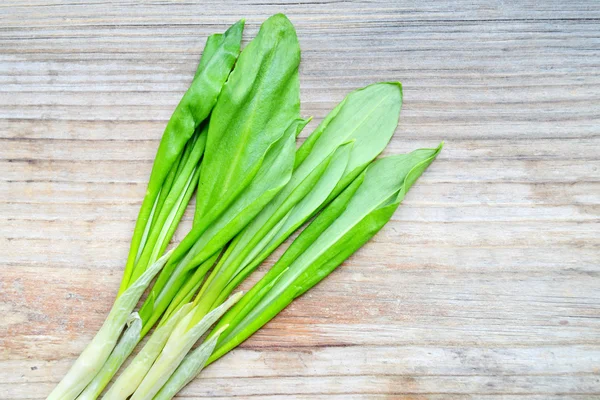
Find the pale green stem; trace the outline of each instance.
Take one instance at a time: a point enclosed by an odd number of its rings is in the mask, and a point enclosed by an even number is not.
[[[182,317],[188,314],[192,307],[192,304],[187,304],[182,307],[169,319],[167,323],[157,328],[153,333],[148,341],[111,387],[103,397],[103,400],[124,400],[133,394],[150,369],[154,361],[159,355],[173,330]]]
[[[229,325],[224,325],[211,337],[205,341],[202,345],[186,356],[179,366],[152,400],[170,400],[185,386],[199,374],[205,366],[208,359],[213,352],[220,335]]]
[[[171,250],[150,266],[133,284],[118,297],[103,325],[91,342],[81,354],[69,371],[49,396],[47,400],[74,400],[92,380],[100,370],[110,355],[131,313],[150,282],[166,263],[172,252]]]
[[[177,368],[183,359],[192,347],[203,334],[231,307],[242,297],[242,291],[230,297],[228,300],[205,316],[199,323],[188,329],[188,326],[193,316],[194,312],[189,312],[176,326],[159,356],[152,366],[131,398],[131,400],[151,400],[158,392]]]
[[[139,341],[142,325],[142,321],[138,314],[134,312],[131,316],[128,322],[129,326],[101,370],[76,400],[95,400],[100,394],[111,378],[134,348]]]

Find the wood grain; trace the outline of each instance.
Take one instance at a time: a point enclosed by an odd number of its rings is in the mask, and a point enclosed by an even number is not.
[[[600,398],[600,3],[593,1],[458,1],[454,2],[392,1],[296,1],[114,2],[110,1],[7,0],[0,4],[0,310],[0,399],[44,399],[100,326],[116,293],[130,237],[161,131],[192,76],[206,36],[245,16],[247,20],[245,42],[255,34],[261,21],[275,12],[286,12],[297,28],[302,49],[301,86],[303,116],[315,116],[302,138],[351,90],[375,81],[400,80],[404,86],[404,103],[400,125],[386,153],[398,153],[446,140],[445,150],[409,194],[389,225],[321,284],[301,298],[239,348],[215,364],[181,392],[179,399],[415,400],[468,399],[505,400],[578,400]],[[255,282],[282,252],[278,250],[245,285]],[[187,214],[175,240],[180,240],[192,221]]]

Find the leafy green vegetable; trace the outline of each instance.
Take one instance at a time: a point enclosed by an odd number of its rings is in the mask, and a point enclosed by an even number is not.
[[[120,299],[133,288],[138,288],[140,279],[145,276],[148,269],[166,248],[186,208],[200,175],[199,164],[204,153],[208,132],[201,125],[211,111],[239,53],[244,22],[240,21],[229,29],[225,34],[209,39],[207,50],[203,54],[195,78],[173,114],[162,137],[153,167],[147,191],[135,227],[129,254],[118,297],[103,327],[48,398],[67,400],[75,398],[91,381],[107,360],[135,304],[123,308],[122,304],[126,299]],[[128,355],[128,347],[123,343],[105,367],[106,372],[111,370]],[[89,394],[102,389],[105,379],[104,374],[92,383]],[[131,329],[126,341],[133,344]],[[162,268],[167,259],[163,257],[160,264]]]
[[[376,161],[361,174],[305,229],[275,265],[219,322],[215,328],[215,332],[228,325],[221,335],[215,350],[208,363],[217,359],[238,345],[271,319],[296,298],[312,287],[330,273],[355,251],[365,243],[387,223],[409,189],[441,150],[441,145],[435,149],[420,149],[408,154],[392,156]]]
[[[202,318],[206,313],[219,304],[273,251],[324,204],[341,190],[383,150],[393,134],[398,122],[402,98],[401,85],[397,83],[378,83],[356,91],[348,95],[330,114],[309,137],[297,153],[295,170],[289,182],[261,212],[234,240],[203,286],[196,300],[200,305],[193,323]]]
[[[371,160],[381,152],[394,132],[398,120],[401,103],[401,86],[396,83],[381,83],[351,93],[313,133],[298,152],[302,158],[296,157],[296,168],[288,183],[232,243],[209,278],[194,302],[193,318],[189,320],[189,330],[211,310],[221,304],[231,291],[284,240],[313,214],[327,200],[342,181],[347,181],[346,176],[356,176],[356,171],[362,172]],[[169,315],[181,304],[177,297],[186,298],[197,289],[200,279],[205,275],[203,270],[197,278],[192,277],[176,295],[163,319],[163,323],[169,319]],[[370,136],[368,142],[379,144],[364,147],[365,152],[353,150],[356,140],[364,140],[366,135]],[[337,121],[335,117],[345,118],[351,114],[356,124],[350,127]],[[183,369],[187,370],[201,368],[199,352],[195,361]],[[288,132],[291,140],[307,121],[298,121],[298,126],[294,135]],[[201,239],[194,245],[206,250],[207,244]],[[212,228],[216,231],[224,231],[217,222]],[[192,263],[184,259],[180,265],[188,265]],[[371,103],[375,97],[377,101],[376,107]],[[178,370],[179,375],[183,374],[182,370]],[[282,154],[279,149],[275,154]],[[195,250],[191,254],[198,255]],[[273,171],[271,166],[267,171]]]
[[[194,227],[175,251],[140,310],[142,329],[139,340],[146,335],[189,278],[200,281],[213,264],[211,260],[273,197],[289,181],[294,163],[295,137],[300,126],[305,126],[299,118],[299,85],[298,78],[299,48],[294,28],[286,17],[277,14],[264,23],[257,37],[243,51],[212,112],[208,126],[202,170],[194,169],[191,176],[200,175],[197,202],[206,205],[206,210],[197,210]],[[179,156],[176,177],[190,171],[184,167],[197,153],[195,147]],[[163,221],[168,221],[171,215],[161,205],[153,207],[148,220],[157,221],[157,227]],[[155,234],[151,229],[142,234],[144,244],[163,243],[164,233]],[[139,260],[130,278],[134,279],[140,270],[140,262],[152,258],[155,251],[138,250]],[[98,380],[103,382],[114,373],[108,365],[98,376]],[[165,182],[175,188],[183,179],[172,179],[168,175]],[[214,173],[218,173],[224,179],[214,183],[210,182]],[[205,196],[202,182],[209,182],[211,189]],[[189,295],[178,297],[180,302],[189,300]],[[209,47],[214,46],[215,39],[208,42]],[[228,42],[224,34],[220,42]]]
[[[186,145],[202,121],[206,119],[213,108],[239,54],[244,21],[242,20],[230,27],[226,33],[208,41],[210,45],[202,55],[199,67],[192,83],[173,113],[162,136],[152,170],[148,187],[136,224],[120,290],[120,294],[127,288],[132,280],[132,276],[136,270],[138,276],[145,269],[145,265],[137,265],[140,248],[144,248],[143,238],[147,236],[150,221],[152,221],[152,210],[156,208],[161,189],[174,167],[175,163]]]
[[[139,312],[144,324],[142,335],[146,334],[153,324],[157,321],[187,280],[194,277],[200,281],[207,271],[194,275],[194,269],[220,250],[229,241],[277,194],[290,178],[294,162],[295,136],[305,123],[299,119],[299,92],[298,69],[300,51],[294,27],[285,16],[279,14],[266,19],[258,34],[241,53],[238,61],[211,115],[206,146],[206,152],[199,183],[196,214],[200,216],[197,223],[176,249],[171,259],[159,277],[148,299]]]
[[[296,298],[308,290],[329,274],[348,257],[365,243],[387,223],[412,185],[437,156],[442,148],[441,144],[437,149],[420,149],[408,154],[387,157],[371,163],[300,235],[274,266],[218,323],[202,346],[184,358],[177,369],[163,370],[160,385],[166,382],[155,398],[163,400],[171,398],[207,364],[217,359],[238,345],[271,319]],[[207,357],[207,353],[214,348],[213,356]],[[187,321],[183,319],[178,325],[185,325]]]

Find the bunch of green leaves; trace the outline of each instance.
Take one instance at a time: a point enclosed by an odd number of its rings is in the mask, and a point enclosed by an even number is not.
[[[299,89],[298,68],[300,57],[299,45],[293,26],[285,16],[278,14],[266,20],[257,35],[242,52],[213,109],[206,130],[206,147],[198,184],[197,207],[193,228],[176,249],[158,278],[139,312],[142,326],[136,340],[134,334],[124,336],[123,341],[130,341],[119,346],[107,364],[94,379],[86,398],[96,398],[133,348],[149,331],[185,283],[193,277],[201,279],[212,266],[220,251],[289,181],[293,169],[296,136],[307,122],[299,118]],[[165,344],[157,339],[156,349]],[[131,276],[135,278],[137,266]]]
[[[77,397],[103,367],[137,302],[120,302],[120,297],[133,298],[131,293],[138,293],[141,281],[145,282],[142,293],[151,281],[143,278],[150,265],[163,265],[167,260],[163,256],[160,263],[155,262],[165,250],[186,208],[200,176],[200,164],[208,139],[208,126],[202,124],[210,114],[239,54],[244,21],[240,21],[222,35],[213,35],[209,39],[192,83],[173,113],[162,137],[153,166],[146,194],[141,207],[134,231],[128,258],[118,297],[105,324],[50,395],[49,399],[71,400]],[[97,382],[91,385],[96,388],[102,386]],[[157,269],[151,268],[154,274],[158,273]]]
[[[384,149],[397,126],[402,100],[401,84],[394,82],[374,84],[353,92],[336,107],[296,152],[295,139],[309,121],[299,118],[299,46],[294,27],[282,13],[266,19],[255,39],[239,54],[243,20],[231,27],[225,34],[210,36],[191,86],[176,109],[163,135],[136,225],[119,295],[104,326],[49,398],[95,400],[137,344],[163,315],[152,337],[107,393],[106,399],[170,399],[205,366],[240,344],[300,295],[320,281],[374,235],[389,220],[411,186],[438,154],[442,146],[373,161]],[[316,214],[315,219],[299,236],[270,271],[244,296],[237,294],[226,300],[236,287],[291,234]],[[176,249],[161,258],[173,234],[196,186],[198,190],[193,228]],[[160,274],[138,314],[131,313],[144,290],[162,267]],[[196,340],[233,305],[201,346],[190,352]],[[129,326],[116,344],[125,324]]]
[[[435,149],[420,149],[407,154],[386,157],[376,161],[337,197],[299,236],[271,270],[244,296],[234,308],[222,318],[215,329],[228,325],[217,344],[216,351],[208,361],[212,362],[239,344],[272,318],[296,298],[319,282],[366,242],[387,223],[412,185],[437,156],[441,149],[441,145]]]
[[[398,123],[402,99],[401,85],[397,83],[377,83],[350,93],[324,120],[308,138],[296,153],[295,168],[291,178],[287,184],[277,195],[246,227],[232,242],[206,281],[196,299],[199,306],[196,315],[191,324],[197,323],[206,313],[223,302],[240,283],[270,254],[320,208],[347,186],[386,146],[393,134]],[[175,310],[179,303],[172,302],[170,309]]]
[[[185,330],[191,330],[213,309],[219,306],[240,282],[254,270],[263,260],[326,202],[334,194],[345,187],[351,178],[363,171],[366,167],[385,147],[395,130],[400,112],[402,95],[400,83],[378,83],[353,92],[340,103],[309,137],[296,154],[294,172],[285,186],[233,241],[207,280],[194,302],[193,318],[187,320],[189,325]],[[142,351],[147,367],[143,368],[137,362],[127,368],[115,384],[121,393],[131,394],[138,384],[141,376],[146,373],[166,342],[172,324],[171,317],[178,318],[177,310],[186,303],[197,290],[207,269],[215,262],[212,257],[210,261],[197,269],[173,299],[158,328]],[[294,137],[308,121],[298,120],[287,134],[286,160],[293,150]],[[280,156],[285,153],[275,145],[272,153]],[[273,172],[272,163],[266,162],[265,172]],[[360,147],[353,146],[358,142]]]
[[[198,162],[204,153],[207,145],[208,128],[207,124],[201,125],[210,115],[239,55],[244,22],[242,20],[231,26],[224,34],[216,34],[209,37],[192,83],[173,113],[162,136],[153,166],[147,190],[137,220],[121,285],[120,292],[124,291],[146,268],[149,261],[166,247],[175,229],[170,225],[163,222],[172,220],[171,210],[175,209],[183,211],[186,207],[174,207],[174,203],[181,206],[182,202],[173,203],[181,193],[180,187],[195,188],[189,181],[193,176],[197,183],[200,172]]]
[[[299,118],[299,87],[298,68],[300,60],[300,50],[294,26],[283,14],[277,14],[266,20],[256,36],[241,53],[236,65],[224,87],[210,118],[205,157],[198,186],[196,214],[194,227],[177,248],[158,278],[140,312],[144,324],[143,335],[154,325],[186,282],[192,279],[202,279],[210,267],[204,262],[218,252],[256,216],[260,211],[289,181],[293,169],[296,135],[306,123]]]
[[[218,323],[203,346],[214,348],[213,354],[207,359],[201,354],[193,352],[186,357],[158,393],[156,399],[170,399],[201,370],[205,364],[213,362],[244,341],[294,300],[318,283],[379,231],[390,219],[410,188],[441,151],[441,145],[435,149],[420,149],[408,154],[392,156],[375,161],[332,201],[297,238],[273,267]]]

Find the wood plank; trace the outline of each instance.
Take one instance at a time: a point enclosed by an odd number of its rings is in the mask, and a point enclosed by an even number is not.
[[[413,188],[387,227],[318,286],[299,299],[236,350],[208,368],[179,395],[178,399],[355,400],[583,400],[600,397],[600,109],[600,52],[600,4],[587,0],[530,2],[459,1],[455,2],[301,0],[291,3],[260,0],[184,2],[86,2],[79,0],[6,0],[0,7],[0,254],[0,399],[43,399],[100,326],[114,298],[157,145],[169,116],[189,84],[206,38],[244,16],[247,20],[244,44],[255,35],[262,20],[276,12],[286,12],[297,28],[302,50],[301,81],[302,114],[315,118],[300,136],[300,143],[349,91],[376,81],[401,80],[405,98],[400,125],[385,154],[393,154],[446,141],[443,153]],[[247,288],[270,268],[287,245],[273,254],[242,287]],[[174,239],[177,244],[190,228],[193,212],[189,209]]]

